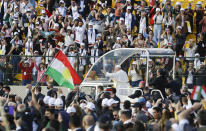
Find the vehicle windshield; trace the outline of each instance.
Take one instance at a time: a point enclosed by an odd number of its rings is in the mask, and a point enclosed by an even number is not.
[[[114,72],[114,67],[117,65],[124,65],[124,63],[126,63],[126,66],[130,65],[128,63],[128,62],[131,63],[132,61],[136,61],[139,63],[147,64],[146,62],[149,57],[156,56],[164,55],[165,56],[173,56],[174,54],[172,50],[168,49],[150,49],[132,48],[123,48],[119,49],[113,50],[100,57],[92,66],[88,72],[84,80],[84,82],[101,82],[99,83],[111,82],[111,79],[105,76],[105,72],[109,72],[110,73]],[[124,71],[128,70],[129,67],[126,67],[124,66],[125,67]],[[135,59],[131,59],[132,56]],[[146,67],[145,65],[144,69]]]

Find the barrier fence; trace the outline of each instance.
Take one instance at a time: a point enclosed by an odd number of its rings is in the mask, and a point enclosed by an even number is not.
[[[21,70],[19,66],[19,62],[22,60],[23,60],[23,62],[27,61],[31,63],[32,60],[36,61],[37,65],[40,63],[44,63],[46,66],[47,67],[49,63],[54,57],[52,56],[28,56],[12,55],[10,56],[6,55],[4,56],[0,56],[0,82],[2,82],[9,85],[21,85],[22,76],[21,76],[23,72],[21,72]],[[93,63],[94,61],[98,59],[98,57],[86,56],[82,56],[76,55],[78,56],[67,56],[71,64],[77,72],[82,79],[83,79],[85,75]],[[192,60],[199,59],[202,61],[205,61],[205,57],[176,57],[176,60],[180,61],[182,67],[186,70],[188,66],[188,60]],[[36,82],[37,77],[37,73],[34,66],[32,73],[33,80],[33,84],[37,83]],[[137,59],[142,58],[144,57],[138,57],[136,56],[131,58],[129,62],[127,60],[127,62],[131,64],[132,59]],[[195,75],[199,77],[205,77],[206,75],[206,74],[200,74],[202,75],[194,74],[195,77]],[[184,73],[180,75],[176,73],[176,77],[184,77],[185,75]],[[155,58],[150,58],[154,60],[158,58],[156,55]],[[49,78],[47,78],[47,83],[49,80]],[[84,60],[84,64],[83,62]]]

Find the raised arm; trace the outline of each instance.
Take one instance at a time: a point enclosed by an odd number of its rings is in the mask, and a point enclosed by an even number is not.
[[[36,62],[34,62],[34,67],[35,67],[38,72],[39,70],[39,68],[36,64]]]
[[[32,88],[31,92],[32,94],[32,101],[34,105],[35,108],[39,111],[40,110],[40,106],[37,101],[34,93],[35,88]]]

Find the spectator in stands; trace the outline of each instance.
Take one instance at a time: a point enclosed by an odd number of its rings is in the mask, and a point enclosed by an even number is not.
[[[204,58],[202,57],[204,57],[206,53],[205,54],[206,50],[206,43],[204,39],[204,33],[200,33],[200,36],[198,38],[197,48],[196,52],[199,53],[199,54],[201,58],[200,59],[202,63],[204,60]]]
[[[187,84],[188,88],[192,89],[194,84],[195,84],[194,81],[195,83],[194,79],[195,81],[194,74],[195,76],[195,71],[193,62],[189,62],[189,66],[187,70],[185,72],[185,83]]]
[[[156,42],[160,42],[161,33],[162,31],[162,27],[163,17],[160,12],[160,8],[156,8],[156,13],[153,18],[154,22],[154,37]]]
[[[131,66],[131,68],[128,73],[128,76],[131,77],[130,83],[132,87],[138,87],[139,83],[142,79],[140,75],[140,73],[139,66],[136,64],[139,64],[135,61],[134,61]]]
[[[21,70],[22,74],[22,85],[24,85],[24,86],[28,84],[31,84],[32,80],[32,70],[34,66],[34,63],[32,59],[31,61],[31,65],[30,62],[27,58],[27,61],[26,59],[22,59],[19,63],[19,66]]]
[[[37,63],[34,63],[34,67],[35,67],[38,73],[37,76],[37,81],[39,84],[40,85],[46,85],[46,75],[44,74],[46,71],[46,67],[44,63],[40,63],[38,67],[36,64]]]
[[[181,26],[177,26],[176,29],[176,35],[175,33],[176,41],[176,55],[179,56],[183,56],[183,52],[182,49],[184,45],[186,40],[186,36],[183,34],[182,27]]]

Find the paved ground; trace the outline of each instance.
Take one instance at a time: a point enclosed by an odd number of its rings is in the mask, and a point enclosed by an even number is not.
[[[15,94],[22,97],[23,99],[26,95],[26,90],[25,86],[10,86],[11,88],[11,93],[14,94]],[[63,87],[59,87],[57,88],[61,88],[63,92],[63,93],[66,97],[67,95],[70,91],[69,92],[68,88]],[[42,93],[44,94],[48,93],[46,92],[48,91],[46,86],[42,86]],[[58,87],[53,87],[56,88]]]

